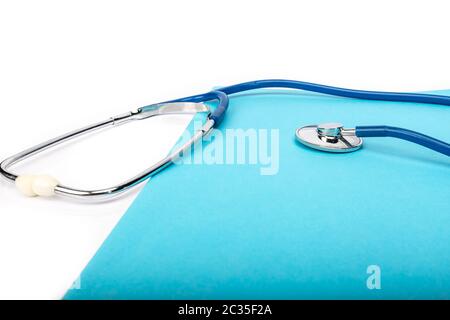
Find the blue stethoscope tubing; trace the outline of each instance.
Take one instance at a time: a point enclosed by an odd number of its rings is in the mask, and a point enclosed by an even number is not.
[[[404,102],[433,104],[450,106],[450,96],[416,93],[388,92],[349,89],[293,80],[272,79],[247,82],[220,88],[220,89],[205,93],[170,101],[171,102],[202,102],[218,100],[218,104],[214,111],[210,114],[210,119],[214,120],[214,127],[217,127],[222,121],[228,108],[229,102],[229,95],[251,90],[266,88],[283,88],[296,89],[336,96],[358,99],[397,102]],[[356,126],[355,130],[357,137],[393,137],[409,141],[423,146],[446,155],[450,157],[450,144],[428,136],[418,132],[402,128],[380,125],[375,126]]]

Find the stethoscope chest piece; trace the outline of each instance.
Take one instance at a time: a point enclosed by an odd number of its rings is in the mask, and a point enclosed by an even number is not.
[[[304,126],[296,130],[296,137],[299,142],[308,147],[322,151],[328,152],[339,153],[352,152],[361,148],[363,141],[362,139],[356,136],[354,129],[344,129],[341,123],[324,123],[324,124]]]

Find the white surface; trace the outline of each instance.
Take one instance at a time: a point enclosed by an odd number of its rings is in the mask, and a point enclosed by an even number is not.
[[[2,1],[0,5],[0,159],[66,131],[143,105],[206,91],[215,86],[265,78],[288,78],[361,89],[414,91],[450,88],[450,43],[447,38],[450,25],[448,1],[230,1],[74,1]],[[111,203],[99,204],[83,204],[53,199],[24,197],[11,185],[3,181],[0,185],[0,298],[27,298],[56,299],[61,297],[97,250],[133,199],[136,193]],[[67,185],[91,187],[108,185],[134,174],[167,153],[188,122],[190,117],[176,116],[168,118],[151,119],[121,127],[69,145],[16,168],[22,173],[50,174]]]

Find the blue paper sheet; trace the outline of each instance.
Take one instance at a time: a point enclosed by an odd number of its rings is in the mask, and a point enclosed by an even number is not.
[[[347,126],[384,124],[412,129],[445,141],[450,141],[450,109],[444,106],[355,100],[307,93],[282,91],[261,91],[251,94],[232,97],[228,113],[220,128],[223,133],[230,128],[279,130],[279,159],[277,175],[261,175],[261,164],[185,164],[172,166],[151,180],[143,190],[81,275],[80,289],[68,291],[65,299],[241,299],[354,298],[359,299],[398,298],[450,298],[450,158],[411,143],[391,138],[367,138],[363,150],[347,154],[328,154],[306,148],[295,141],[295,129],[300,126],[322,122],[339,121]],[[217,141],[213,140],[202,152],[206,152]],[[438,93],[450,95],[450,90]]]

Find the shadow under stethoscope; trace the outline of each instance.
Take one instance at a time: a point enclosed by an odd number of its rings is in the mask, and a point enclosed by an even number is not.
[[[396,147],[391,144],[387,144],[386,142],[376,141],[372,139],[369,141],[365,140],[362,149],[347,153],[334,153],[316,150],[302,144],[294,136],[293,140],[297,148],[301,148],[303,152],[314,153],[318,155],[327,155],[339,158],[347,160],[347,157],[354,156],[363,152],[372,154],[370,156],[378,157],[383,157],[388,164],[389,158],[393,158],[397,160],[420,163],[421,164],[431,164],[445,168],[450,168],[450,158],[430,150],[424,149],[424,152],[416,152],[408,148],[402,146]],[[394,138],[382,138],[385,139],[396,139]],[[409,143],[398,141],[402,143]],[[417,148],[421,148],[419,145]]]

